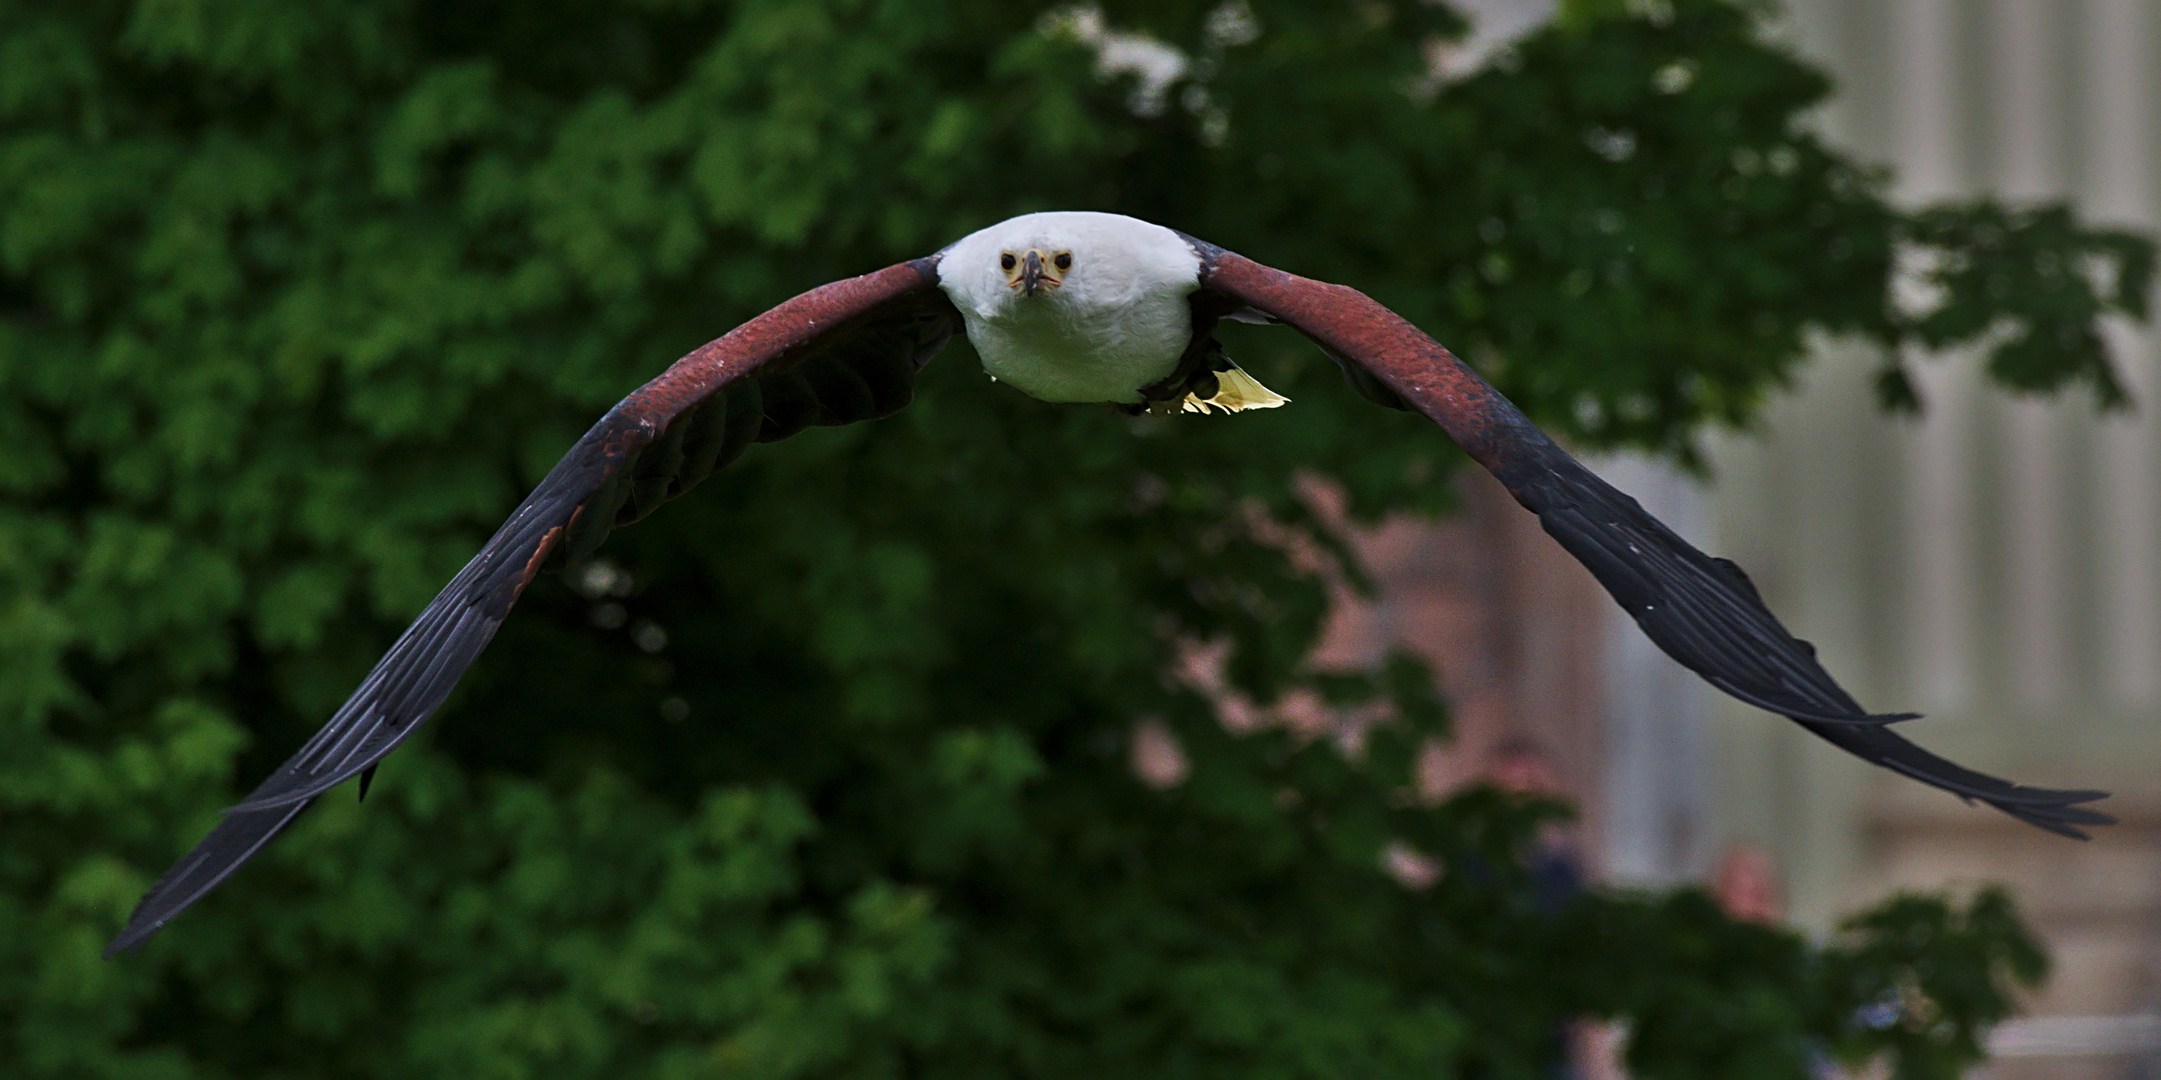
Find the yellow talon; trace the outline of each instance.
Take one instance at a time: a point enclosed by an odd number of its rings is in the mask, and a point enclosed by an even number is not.
[[[1268,389],[1247,373],[1235,366],[1215,373],[1219,386],[1214,396],[1203,400],[1190,393],[1183,398],[1182,411],[1192,413],[1207,413],[1214,409],[1229,412],[1279,407],[1291,400]]]

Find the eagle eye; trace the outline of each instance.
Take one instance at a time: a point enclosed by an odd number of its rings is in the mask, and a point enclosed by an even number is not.
[[[1017,257],[1013,254],[1008,252],[1001,255],[1000,262],[1001,269],[1010,271],[1017,265]]]
[[[1061,272],[1069,270],[1073,261],[1072,255],[1068,252],[1064,252],[1056,255],[1053,261],[1055,268]]]

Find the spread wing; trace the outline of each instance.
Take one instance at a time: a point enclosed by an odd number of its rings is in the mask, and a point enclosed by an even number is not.
[[[136,947],[251,857],[325,790],[367,771],[426,721],[493,636],[517,598],[544,564],[590,555],[613,527],[640,519],[759,442],[772,442],[810,426],[848,423],[887,415],[909,402],[915,374],[960,327],[959,315],[938,289],[935,255],[830,284],[793,298],[686,356],[615,406],[574,445],[477,554],[421,613],[329,722],[148,891],[106,955]]]
[[[2110,816],[2077,804],[2105,797],[2105,792],[2028,788],[1962,768],[1922,749],[1884,726],[1913,714],[1870,715],[1818,664],[1813,647],[1790,634],[1771,613],[1738,565],[1700,552],[1570,456],[1470,368],[1405,320],[1353,289],[1294,276],[1194,239],[1202,261],[1201,286],[1297,328],[1335,357],[1356,389],[1382,404],[1419,411],[1437,423],[1539,518],[1545,530],[1584,565],[1661,649],[1720,689],[1745,702],[1786,716],[1852,754],[1964,797],[1982,800],[2036,826],[2083,839],[2079,825],[2112,823]]]

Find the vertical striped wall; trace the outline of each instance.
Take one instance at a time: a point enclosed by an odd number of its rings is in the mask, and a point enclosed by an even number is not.
[[[1775,608],[1867,706],[1929,712],[1904,733],[1956,761],[2027,783],[2113,788],[2110,809],[2127,820],[2087,845],[2069,844],[1856,762],[1789,725],[1688,687],[1705,705],[1672,699],[1667,711],[1708,708],[1704,747],[1669,750],[1715,763],[1697,847],[1678,856],[1699,870],[1721,845],[1741,838],[1770,846],[1785,867],[1795,918],[1815,929],[1893,889],[2009,881],[2057,956],[2058,975],[1994,1076],[2122,1076],[2129,1050],[2077,1051],[2056,1035],[2161,1012],[2161,383],[2156,334],[2120,325],[2108,331],[2137,412],[2101,416],[2083,391],[2054,400],[2021,400],[1985,384],[1973,353],[1903,356],[1929,407],[1921,421],[1886,419],[1874,407],[1869,376],[1881,359],[1850,343],[1827,342],[1799,389],[1776,405],[1761,432],[1716,440],[1717,484],[1682,497],[1702,500],[1707,543],[1748,567]],[[2156,0],[1792,0],[1780,34],[1835,74],[1840,92],[1818,121],[1832,139],[1897,170],[1896,198],[1910,205],[1989,194],[2009,200],[2070,198],[2090,220],[2161,230],[2161,3]],[[1625,746],[1644,689],[1622,669],[1609,688],[1609,746]],[[1608,760],[1607,820],[1639,809],[1614,785],[1627,763]]]
[[[1798,393],[1777,405],[1761,434],[1720,439],[1712,518],[1717,542],[1757,572],[1773,605],[1823,650],[1833,669],[1873,707],[1926,709],[1932,716],[1907,730],[1917,741],[2032,783],[2113,783],[2133,802],[2161,799],[2161,407],[2153,333],[2112,327],[2121,373],[2142,405],[2134,414],[2098,416],[2087,394],[2025,401],[1983,384],[1974,354],[1906,356],[1929,410],[1919,422],[1877,416],[1866,377],[1879,358],[1830,342]],[[2152,228],[2161,220],[2161,5],[2145,0],[1817,0],[1795,4],[1786,31],[1797,46],[1834,70],[1843,90],[1821,120],[1830,135],[1898,171],[1898,198],[1913,204],[1989,193],[2006,199],[2073,198],[2091,218]],[[1826,864],[1810,873],[1849,874],[1855,846],[1793,816],[1826,799],[1848,834],[1898,807],[1946,801],[1872,775],[1858,785],[1825,770],[1848,771],[1835,754],[1720,705],[1726,752],[1742,775],[1720,795],[1725,831],[1755,834]],[[1824,883],[1803,904],[1821,915],[1841,890]],[[1766,790],[1799,783],[1800,796]]]

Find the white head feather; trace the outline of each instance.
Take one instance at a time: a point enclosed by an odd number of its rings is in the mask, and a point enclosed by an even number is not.
[[[1187,297],[1198,288],[1200,259],[1189,243],[1169,229],[1122,215],[1068,210],[1015,217],[966,236],[943,252],[939,265],[940,284],[964,317],[968,336],[990,374],[1041,400],[1064,402],[1138,402],[1138,389],[1169,376],[1191,339],[1193,323]],[[1029,295],[1011,285],[1000,256],[1030,251],[1072,253],[1073,259],[1060,284]]]

